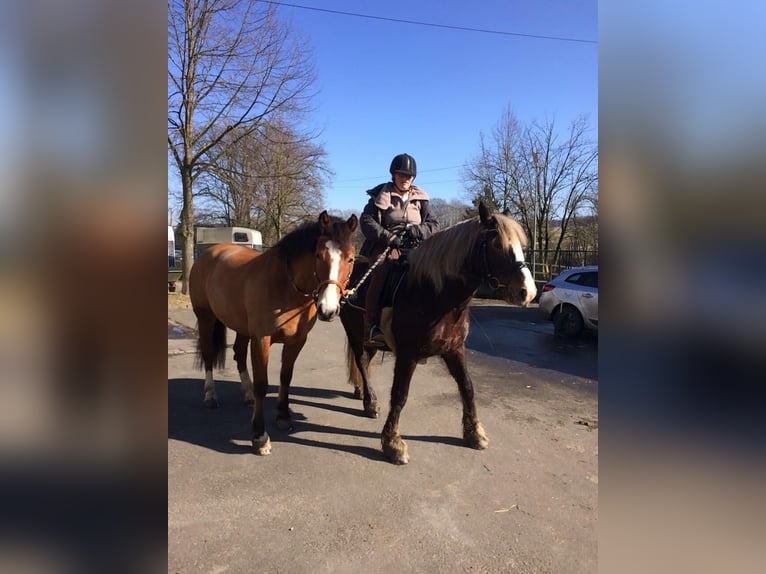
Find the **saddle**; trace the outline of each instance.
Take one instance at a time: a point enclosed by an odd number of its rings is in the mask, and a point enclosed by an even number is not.
[[[390,261],[389,271],[382,289],[379,306],[381,310],[392,306],[394,296],[399,285],[406,273],[408,266],[405,258]],[[352,303],[363,308],[369,283],[366,281],[355,290],[353,294],[348,300]],[[359,269],[359,276],[366,272],[370,262],[365,256],[357,258],[357,264],[363,264],[355,267],[355,274]],[[360,277],[352,277],[352,284]]]
[[[408,270],[406,257],[392,262],[381,294],[380,307],[380,321],[379,326],[384,335],[387,345],[392,352],[396,353],[395,342],[392,330],[393,303],[395,295]]]
[[[392,262],[382,291],[380,305],[380,319],[379,326],[384,335],[385,340],[389,351],[396,353],[395,341],[392,333],[393,300],[397,291],[409,268],[405,259],[400,259]],[[366,294],[366,283],[358,290],[352,298],[357,308],[362,308]],[[417,364],[427,364],[427,358],[419,359]]]
[[[395,294],[408,269],[406,258],[399,258],[401,259],[391,261],[388,274],[381,294],[380,307],[381,310],[392,307]]]

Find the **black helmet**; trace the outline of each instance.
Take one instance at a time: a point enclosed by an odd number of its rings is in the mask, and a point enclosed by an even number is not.
[[[413,157],[405,153],[406,154],[400,154],[394,157],[390,166],[390,174],[399,173],[410,175],[414,178],[417,174],[417,168],[415,160]]]

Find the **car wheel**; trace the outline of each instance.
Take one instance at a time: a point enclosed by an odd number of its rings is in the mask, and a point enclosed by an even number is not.
[[[554,334],[558,337],[577,337],[582,332],[584,325],[583,318],[577,309],[571,306],[565,306],[558,311],[553,319],[554,327]]]

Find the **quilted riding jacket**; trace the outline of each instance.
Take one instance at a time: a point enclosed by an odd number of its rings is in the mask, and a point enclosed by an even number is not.
[[[393,189],[393,183],[388,182],[366,191],[370,198],[362,213],[360,220],[360,227],[365,240],[360,250],[360,255],[374,257],[381,253],[389,243],[393,235],[391,229],[400,226],[405,226],[410,230],[410,234],[419,242],[428,237],[438,230],[438,222],[430,210],[430,203],[428,193],[414,185],[410,188],[405,202]]]

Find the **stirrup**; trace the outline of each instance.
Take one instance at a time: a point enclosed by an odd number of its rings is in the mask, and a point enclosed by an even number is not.
[[[388,346],[385,340],[385,336],[377,325],[373,325],[370,330],[367,338],[364,343],[365,346],[378,348],[381,349],[387,349]]]

